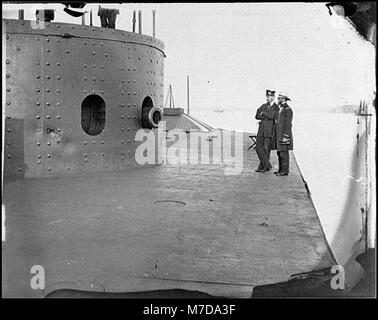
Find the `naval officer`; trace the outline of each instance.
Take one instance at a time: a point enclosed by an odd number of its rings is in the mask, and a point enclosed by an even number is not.
[[[276,126],[276,133],[277,153],[278,157],[279,167],[278,171],[274,172],[277,176],[284,176],[288,175],[289,171],[289,150],[293,150],[293,143],[292,126],[293,112],[291,108],[287,103],[287,101],[291,101],[286,93],[280,93],[278,97],[278,102],[280,109],[279,109],[277,125]]]
[[[258,131],[256,139],[256,151],[260,161],[259,167],[254,171],[259,172],[264,172],[269,171],[272,167],[270,161],[271,141],[274,134],[274,126],[276,121],[278,117],[278,106],[274,102],[275,95],[275,91],[270,90],[266,90],[266,95],[267,103],[263,104],[257,111],[256,114],[255,119],[260,120],[259,125]]]

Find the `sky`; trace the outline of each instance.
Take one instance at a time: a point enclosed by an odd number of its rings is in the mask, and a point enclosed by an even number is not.
[[[347,23],[330,15],[324,4],[318,3],[187,3],[168,4],[153,3],[148,4],[134,3],[116,5],[120,8],[120,14],[117,19],[116,29],[132,31],[132,10],[142,10],[143,34],[152,35],[152,10],[156,9],[156,37],[165,42],[165,97],[171,84],[176,107],[186,108],[186,77],[190,76],[190,110],[215,109],[231,110],[236,109],[245,110],[255,108],[265,101],[265,89],[287,92],[291,99],[291,105],[298,110],[326,109],[345,104],[357,104],[360,100],[372,96],[375,86],[375,49],[372,44],[366,41]],[[73,18],[62,11],[63,5],[56,3],[39,5],[56,9],[56,21],[81,24],[81,18]],[[8,10],[17,9],[18,5],[3,5],[3,17],[17,18],[17,12]],[[100,21],[97,15],[98,4],[87,4],[87,10],[93,8],[93,21],[95,26],[100,26]],[[32,19],[35,5],[23,5],[25,9],[25,19]]]

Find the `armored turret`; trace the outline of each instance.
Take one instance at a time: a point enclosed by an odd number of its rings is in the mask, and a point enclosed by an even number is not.
[[[153,37],[133,32],[82,25],[48,22],[41,24],[31,21],[3,19],[5,28],[6,68],[5,145],[5,179],[37,177],[70,176],[90,174],[101,172],[116,172],[137,166],[134,155],[139,142],[133,140],[138,129],[153,129],[162,117],[164,82],[164,43]]]

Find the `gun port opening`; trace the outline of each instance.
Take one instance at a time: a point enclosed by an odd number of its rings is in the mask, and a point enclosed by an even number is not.
[[[95,136],[100,134],[104,130],[106,121],[106,105],[104,100],[98,95],[93,94],[86,97],[83,101],[81,107],[81,124],[82,128],[88,135]]]

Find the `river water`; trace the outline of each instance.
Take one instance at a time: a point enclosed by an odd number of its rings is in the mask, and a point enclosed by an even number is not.
[[[339,113],[299,113],[294,111],[293,125],[294,145],[294,154],[301,172],[309,187],[312,199],[326,237],[338,262],[345,263],[357,251],[361,251],[364,245],[362,238],[364,223],[361,207],[364,200],[364,173],[361,155],[363,151],[360,146],[360,155],[357,154],[357,135],[358,131],[357,116],[353,114]],[[192,110],[191,115],[214,127],[238,131],[257,132],[258,123],[254,118],[254,113],[243,110],[216,112],[212,110]],[[274,151],[271,156],[277,156]]]

